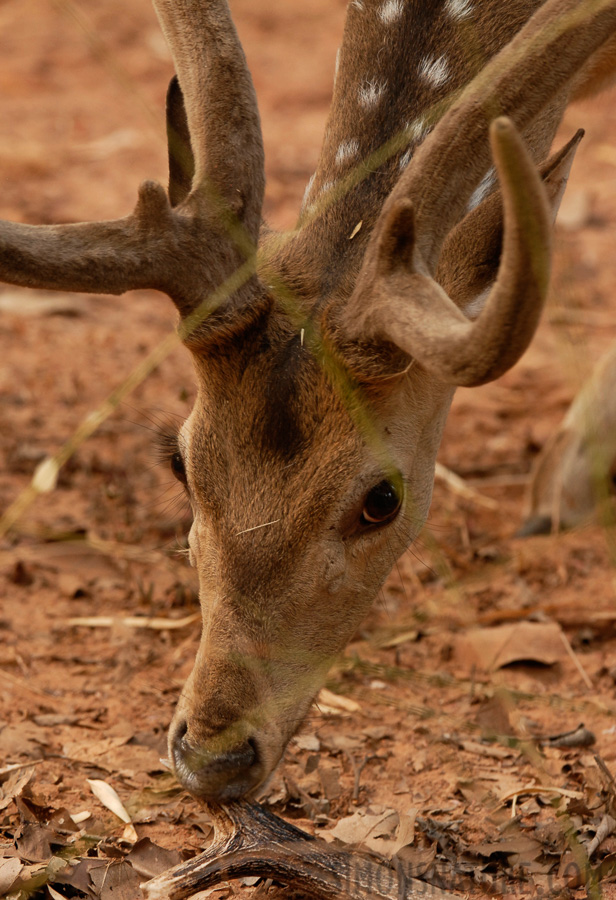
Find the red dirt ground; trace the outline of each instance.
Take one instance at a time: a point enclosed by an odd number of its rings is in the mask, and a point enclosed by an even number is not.
[[[550,306],[531,349],[513,371],[491,386],[458,391],[439,459],[497,505],[490,509],[437,481],[433,506],[422,540],[399,564],[328,685],[355,704],[321,703],[293,744],[265,799],[278,813],[322,834],[358,810],[375,815],[391,809],[412,825],[400,858],[433,881],[439,875],[473,897],[488,888],[532,896],[568,884],[569,892],[611,895],[614,854],[616,747],[615,547],[613,528],[590,524],[567,535],[516,540],[531,462],[560,419],[595,359],[615,338],[616,234],[616,92],[570,109],[561,133],[567,137],[581,124],[587,129],[563,208]],[[56,490],[39,498],[0,545],[0,896],[136,897],[143,875],[201,850],[211,834],[207,813],[177,787],[161,765],[165,731],[198,643],[196,583],[180,553],[190,520],[170,475],[157,461],[151,434],[162,421],[187,416],[194,394],[189,354],[178,348],[67,463]],[[130,211],[141,179],[167,177],[162,106],[172,66],[148,0],[29,0],[0,2],[0,217],[30,223],[118,217]],[[175,314],[163,296],[145,291],[122,297],[59,297],[0,287],[1,511],[28,486],[36,465],[59,446],[174,326]],[[290,227],[317,159],[345,9],[344,0],[233,0],[233,10],[259,95],[266,142],[269,220],[276,227]],[[122,861],[136,836],[93,796],[87,778],[111,783],[130,813],[136,834],[177,855],[153,854],[149,870]],[[471,664],[474,651],[485,660],[494,625],[547,624],[549,634],[520,631],[524,649],[513,654],[512,665],[487,672]],[[231,884],[215,889],[211,896],[289,896],[283,888]],[[593,746],[560,746],[546,738],[574,729],[582,722],[595,738]],[[396,817],[372,831],[373,849],[387,856]],[[58,873],[72,854],[91,860],[81,882]],[[160,630],[130,627],[127,616],[152,616],[180,622]],[[592,877],[584,888],[572,876],[589,849]],[[111,627],[74,626],[72,617],[111,616]],[[90,813],[70,834],[57,823],[67,814]],[[587,845],[603,822],[605,837],[597,849]],[[105,878],[96,875],[95,860],[105,861]]]

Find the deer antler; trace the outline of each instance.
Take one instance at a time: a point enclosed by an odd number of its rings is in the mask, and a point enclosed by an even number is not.
[[[191,193],[187,201],[188,208],[219,228],[222,214],[224,227],[236,216],[255,248],[261,222],[261,212],[265,182],[263,149],[256,96],[243,52],[225,0],[154,0],[154,5],[171,49],[183,97],[194,159],[194,175]],[[236,234],[236,240],[243,244],[242,238]]]
[[[561,93],[589,56],[611,36],[616,28],[616,2],[599,0],[579,5],[576,0],[556,0],[545,5],[505,49],[485,67],[422,145],[385,204],[370,241],[353,295],[340,313],[339,328],[345,340],[386,340],[398,346],[443,381],[470,386],[492,380],[511,367],[525,350],[535,330],[547,290],[550,257],[549,214],[539,179],[516,131],[524,127]],[[490,164],[488,133],[503,193],[505,220],[503,252],[496,285],[475,324],[466,318],[432,277],[446,236],[458,219],[474,188]],[[512,118],[500,117],[489,126],[496,111]]]
[[[170,193],[173,209],[162,186],[148,181],[141,186],[136,208],[130,216],[115,221],[56,226],[30,226],[0,221],[0,280],[24,286],[48,289],[118,294],[133,288],[155,288],[168,293],[184,318],[234,272],[256,254],[264,186],[263,150],[257,105],[249,72],[225,0],[155,0],[155,5],[172,50],[182,88],[172,84],[167,102],[170,137]],[[237,295],[240,302],[249,296],[240,284]],[[250,266],[243,281],[251,281]]]
[[[407,875],[401,865],[396,871],[385,864],[348,850],[337,849],[291,825],[257,803],[237,802],[222,806],[208,806],[214,825],[214,840],[205,852],[171,869],[142,885],[142,891],[147,900],[183,900],[216,884],[244,876],[259,876],[273,878],[289,886],[325,900],[419,900],[427,894],[434,900],[456,900],[455,894]]]

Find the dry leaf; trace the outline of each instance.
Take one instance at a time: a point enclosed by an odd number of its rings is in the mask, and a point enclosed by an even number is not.
[[[8,893],[13,885],[17,880],[23,868],[23,863],[17,858],[10,858],[6,859],[0,859],[0,897]]]
[[[355,701],[349,698],[334,693],[323,687],[319,693],[317,700],[318,708],[322,711],[347,712],[352,713],[360,710],[359,704]]]
[[[133,824],[129,823],[124,827],[122,834],[122,840],[128,843],[135,844],[138,840],[138,836],[135,828]]]
[[[340,751],[352,754],[363,750],[365,741],[362,735],[349,735],[340,733],[322,737],[322,746],[329,751],[335,753]]]
[[[125,859],[121,860],[106,861],[104,866],[90,869],[90,876],[95,888],[95,896],[101,900],[134,900],[141,895],[140,886],[142,878]]]
[[[463,750],[480,756],[499,759],[504,759],[517,755],[512,749],[496,744],[481,744],[477,742],[468,740],[460,740],[458,746]]]
[[[541,853],[543,849],[539,841],[525,835],[515,835],[515,836],[494,842],[487,842],[470,846],[471,851],[479,856],[488,858],[495,855],[501,854],[514,857],[516,861],[524,862],[528,862],[538,857]]]
[[[417,809],[411,809],[401,814],[395,809],[385,809],[377,814],[360,809],[355,813],[339,821],[329,834],[342,841],[377,853],[390,859],[404,847],[409,845],[414,840],[414,828]]]
[[[455,645],[457,659],[468,671],[475,666],[487,672],[513,663],[529,661],[546,665],[551,665],[565,658],[567,654],[562,637],[562,631],[558,623],[537,623],[524,621],[517,623],[488,628],[472,629],[457,638]]]
[[[131,819],[114,788],[104,781],[96,779],[86,779],[93,793],[102,804],[124,822],[128,824],[131,823]]]
[[[318,771],[325,798],[330,801],[338,799],[342,794],[342,788],[340,782],[340,771],[338,767],[324,766],[319,767]]]
[[[12,773],[2,787],[0,787],[0,810],[6,809],[13,800],[20,795],[24,787],[28,784],[32,777],[35,770],[34,766],[29,766],[17,770]]]
[[[416,819],[419,811],[415,808],[411,808],[407,812],[399,813],[399,825],[394,844],[391,850],[392,857],[398,854],[403,848],[408,846],[414,842],[414,832]]]
[[[176,850],[167,850],[155,844],[148,838],[144,838],[136,843],[126,858],[141,877],[150,879],[181,862],[181,854]]]
[[[421,847],[405,846],[395,855],[404,865],[405,872],[412,878],[420,878],[430,867],[436,858],[437,846],[436,840],[430,847]]]
[[[312,752],[319,752],[321,748],[321,744],[319,738],[314,734],[302,734],[294,736],[292,743],[301,750]]]
[[[91,812],[87,811],[84,811],[77,813],[70,816],[73,822],[78,825],[85,821],[91,817]]]

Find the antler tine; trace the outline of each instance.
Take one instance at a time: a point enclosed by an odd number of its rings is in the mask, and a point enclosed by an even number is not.
[[[140,187],[137,207],[132,215],[114,221],[43,226],[21,224],[0,220],[0,280],[25,287],[97,293],[119,294],[134,288],[153,287],[173,294],[178,262],[178,248],[174,240],[172,214],[164,189],[154,182],[146,182]]]
[[[489,124],[498,116],[508,116],[521,132],[567,85],[577,74],[582,65],[616,30],[616,3],[612,0],[553,0],[544,5],[509,44],[481,70],[425,141],[397,184],[383,210],[383,216],[388,215],[388,207],[403,197],[410,199],[414,208],[418,251],[430,271],[434,272],[443,241],[460,216],[474,188],[490,166]]]
[[[475,386],[497,378],[511,367],[527,347],[534,332],[541,312],[549,278],[550,258],[551,216],[539,175],[526,151],[519,135],[510,120],[501,117],[491,125],[490,136],[502,192],[504,211],[504,241],[498,279],[484,310],[476,322],[471,322],[427,272],[416,249],[414,214],[411,202],[403,198],[390,207],[387,218],[379,229],[371,300],[365,305],[363,317],[358,302],[353,310],[361,323],[361,333],[396,344],[444,382],[458,385]],[[353,322],[352,314],[345,320]]]
[[[495,190],[476,207],[449,233],[443,246],[435,278],[459,308],[472,318],[483,298],[489,293],[501,261],[503,238],[503,204],[500,190]],[[563,197],[576,152],[585,132],[580,128],[567,143],[551,155],[539,168],[543,184],[554,220]]]
[[[113,221],[44,226],[19,224],[0,220],[0,281],[33,288],[94,293],[120,294],[132,289],[154,288],[169,294],[183,318],[192,313],[216,285],[221,283],[238,265],[237,251],[229,260],[231,240],[214,244],[218,253],[206,254],[202,250],[205,242],[212,239],[212,230],[172,210],[163,186],[146,180],[140,187],[137,205],[132,215]]]
[[[239,220],[254,246],[259,232],[265,181],[263,144],[256,96],[243,52],[225,0],[154,0],[154,5],[171,49],[183,96],[194,159],[194,178],[187,204],[198,215],[219,222],[221,215],[227,228],[234,220]]]
[[[591,54],[616,32],[616,0],[548,0],[516,38],[473,80],[421,148],[387,200],[372,235],[355,290],[335,322],[343,341],[375,339],[390,341],[446,383],[471,386],[497,378],[518,360],[533,336],[547,292],[550,260],[550,217],[544,188],[516,129],[523,129],[551,102],[564,95],[568,84]],[[501,262],[496,283],[478,319],[473,323],[460,311],[433,277],[444,239],[460,217],[471,191],[490,165],[490,143],[485,139],[488,132],[502,190],[505,226]],[[512,116],[493,119],[498,111]]]

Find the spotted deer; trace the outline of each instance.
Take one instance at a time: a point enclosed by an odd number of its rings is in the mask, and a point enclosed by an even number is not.
[[[491,382],[512,367],[532,339],[548,286],[551,226],[580,135],[548,159],[549,148],[567,100],[598,89],[609,76],[616,43],[616,0],[350,0],[322,152],[294,231],[276,234],[263,223],[264,166],[259,114],[250,76],[225,0],[153,0],[177,69],[168,93],[169,187],[144,182],[133,214],[115,221],[57,226],[0,225],[0,279],[34,288],[118,294],[133,288],[153,288],[168,294],[180,313],[179,331],[194,360],[198,390],[195,405],[170,448],[170,466],[191,500],[194,518],[189,537],[190,561],[198,571],[203,620],[198,654],[169,730],[169,754],[178,779],[193,795],[225,802],[255,792],[271,775],[333,662],[363,618],[395,560],[416,537],[428,513],[437,451],[455,386]]]
[[[526,518],[518,532],[519,536],[549,533],[576,527],[598,516],[608,521],[612,518],[613,502],[616,488],[616,347],[614,344],[595,366],[590,376],[578,392],[559,427],[546,443],[534,464],[528,492]]]

